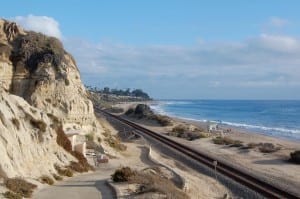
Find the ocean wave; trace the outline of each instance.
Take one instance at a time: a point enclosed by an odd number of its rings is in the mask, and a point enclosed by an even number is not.
[[[219,123],[224,124],[231,126],[240,127],[248,129],[257,129],[265,131],[274,131],[287,133],[292,134],[300,134],[300,130],[296,129],[289,129],[278,127],[269,127],[257,125],[246,124],[242,123],[236,123],[230,122],[222,121]]]
[[[224,124],[229,126],[238,127],[246,129],[251,129],[260,130],[268,132],[273,131],[285,133],[292,134],[300,134],[300,130],[296,129],[289,129],[277,127],[269,127],[257,125],[246,124],[242,123],[238,123],[223,121],[213,120],[201,119],[197,119],[185,117],[178,117],[178,118],[186,120],[194,121],[199,122],[210,122],[220,124]]]
[[[169,114],[165,112],[164,109],[161,104],[156,104],[154,105],[150,105],[150,107],[154,112],[160,114],[167,115]]]
[[[192,102],[190,101],[162,101],[161,100],[162,104],[171,105],[183,105],[192,104]]]
[[[187,120],[199,122],[210,122],[227,125],[229,126],[242,128],[251,130],[255,130],[264,132],[268,133],[275,132],[285,134],[291,134],[289,135],[296,134],[300,134],[300,129],[291,129],[280,127],[271,127],[259,125],[252,124],[240,123],[226,121],[218,120],[198,119],[193,118],[189,117],[183,117],[177,114],[167,111],[166,113],[164,105],[177,104],[191,103],[192,102],[184,101],[164,101],[163,103],[155,105],[150,106],[153,111],[160,114],[167,115],[173,117],[178,117],[176,118]]]

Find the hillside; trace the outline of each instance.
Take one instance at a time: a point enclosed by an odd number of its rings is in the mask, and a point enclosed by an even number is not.
[[[130,102],[139,102],[152,101],[153,99],[145,92],[141,89],[135,89],[131,91],[129,88],[125,90],[119,89],[111,89],[107,87],[100,89],[96,87],[94,88],[87,86],[89,99],[93,102],[94,105],[105,108],[109,108],[114,105],[119,103]]]
[[[0,137],[0,180],[4,178],[21,177],[36,179],[43,175],[52,175],[56,173],[55,164],[65,166],[77,159],[60,146],[57,137],[62,128],[64,132],[77,130],[82,136],[89,133],[100,136],[103,131],[102,127],[95,118],[92,102],[87,97],[86,91],[80,79],[80,75],[75,62],[71,55],[65,51],[62,44],[58,39],[34,32],[29,32],[25,31],[15,23],[0,19]]]

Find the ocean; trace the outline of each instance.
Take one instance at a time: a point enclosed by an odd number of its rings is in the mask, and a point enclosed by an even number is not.
[[[155,112],[184,119],[204,122],[209,121],[242,129],[263,134],[287,139],[300,142],[300,100],[161,100],[160,103],[151,105],[151,107]]]

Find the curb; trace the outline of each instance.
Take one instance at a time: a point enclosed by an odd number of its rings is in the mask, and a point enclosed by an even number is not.
[[[109,180],[106,180],[106,184],[113,190],[117,199],[122,197],[120,190],[114,185],[112,180],[111,179],[107,179]]]

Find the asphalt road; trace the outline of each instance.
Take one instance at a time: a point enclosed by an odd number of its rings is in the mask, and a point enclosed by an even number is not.
[[[60,199],[60,198],[65,199],[112,199],[116,198],[114,191],[106,184],[106,180],[110,178],[110,174],[112,173],[111,169],[101,168],[95,172],[91,173],[84,174],[73,177],[58,183],[52,186],[48,186],[34,193],[33,199],[51,199],[55,198]]]

